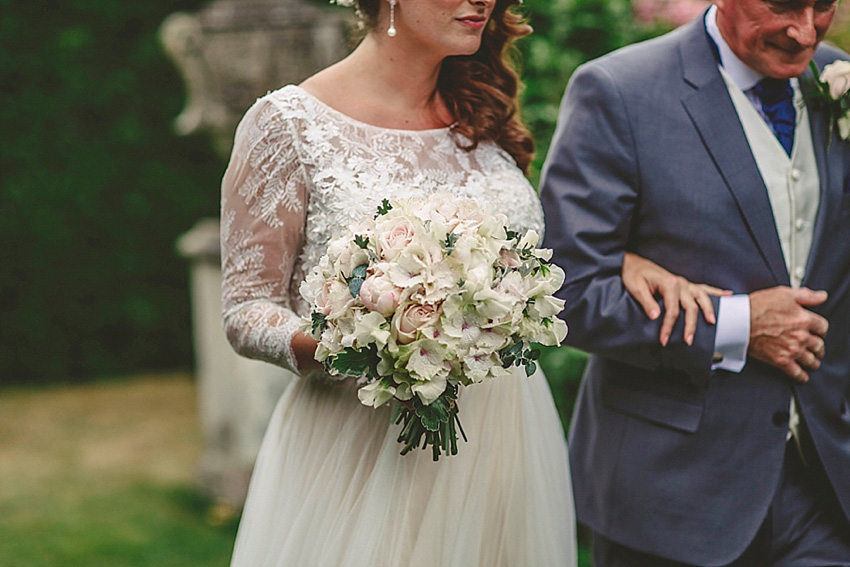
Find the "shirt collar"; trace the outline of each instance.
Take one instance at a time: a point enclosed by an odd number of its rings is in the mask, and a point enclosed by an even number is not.
[[[720,57],[720,64],[732,80],[742,91],[746,92],[757,84],[764,76],[749,67],[738,58],[723,38],[717,25],[716,17],[717,9],[715,5],[711,5],[705,16],[705,23],[706,29],[710,37],[716,43]]]

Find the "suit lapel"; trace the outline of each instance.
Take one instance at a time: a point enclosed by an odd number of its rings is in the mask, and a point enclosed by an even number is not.
[[[685,108],[737,204],[751,235],[759,250],[764,261],[778,284],[790,284],[768,194],[725,83],[718,69],[711,42],[700,18],[686,29],[684,40],[681,44],[682,70],[683,79],[693,88],[681,100]]]

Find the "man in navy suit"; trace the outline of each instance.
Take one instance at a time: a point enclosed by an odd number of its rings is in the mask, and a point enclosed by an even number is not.
[[[617,51],[579,68],[570,81],[544,171],[541,192],[547,225],[545,245],[554,249],[554,261],[565,269],[567,343],[591,352],[569,438],[577,517],[592,529],[595,564],[602,566],[850,566],[850,152],[850,146],[829,123],[829,115],[803,101],[810,60],[820,67],[849,56],[820,43],[835,14],[835,0],[718,0],[701,18],[663,37]],[[665,346],[658,343],[659,320],[650,320],[622,284],[624,253],[632,251],[689,280],[733,291],[735,295],[711,298],[718,323],[699,322],[693,335],[685,337],[681,320]]]

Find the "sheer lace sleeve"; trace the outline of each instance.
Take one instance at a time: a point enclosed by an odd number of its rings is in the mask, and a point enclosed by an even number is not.
[[[299,316],[293,311],[290,296],[293,267],[302,247],[307,193],[304,173],[289,125],[275,105],[262,98],[246,114],[237,130],[231,159],[222,181],[222,211],[221,226],[224,329],[229,341],[239,354],[279,365],[298,372],[290,341],[299,327]]]

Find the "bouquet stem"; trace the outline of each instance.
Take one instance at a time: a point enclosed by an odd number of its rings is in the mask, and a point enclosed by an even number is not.
[[[418,397],[403,401],[399,400],[394,409],[393,420],[395,424],[403,424],[397,441],[403,445],[401,456],[420,446],[424,449],[431,447],[434,462],[443,454],[450,455],[457,455],[457,430],[466,442],[467,440],[459,419],[457,401],[458,385],[448,385],[445,391],[429,405],[424,405]]]

